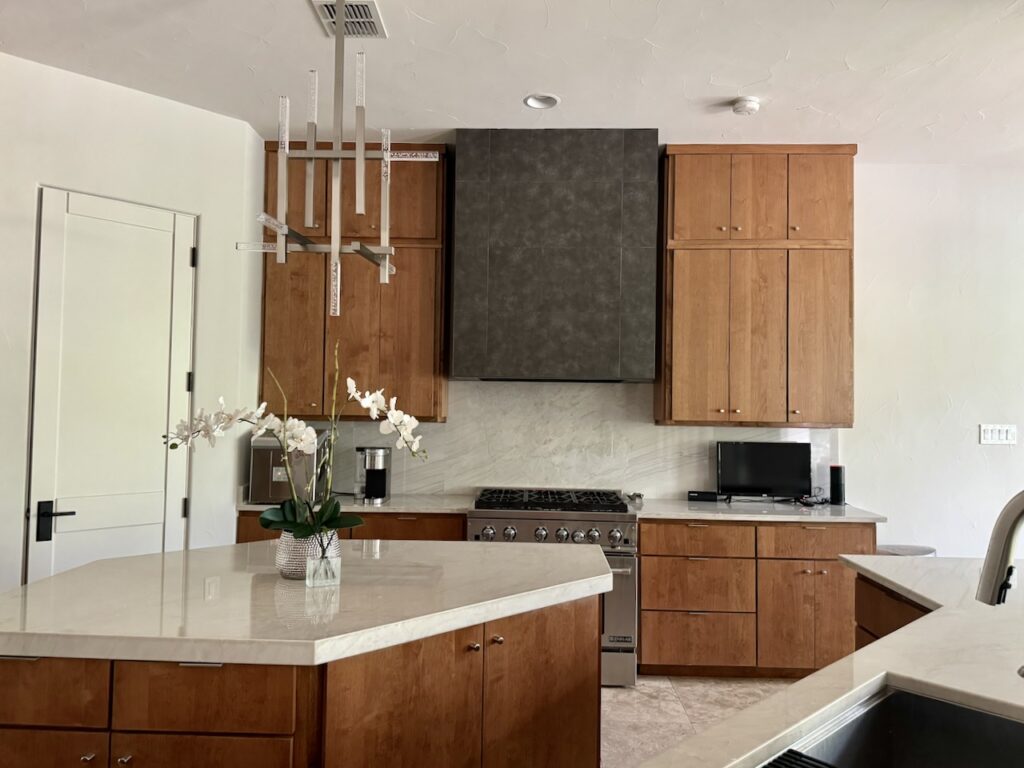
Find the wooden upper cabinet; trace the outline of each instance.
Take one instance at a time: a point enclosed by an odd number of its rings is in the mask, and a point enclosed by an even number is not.
[[[732,166],[731,156],[726,154],[709,154],[705,155],[681,155],[674,159],[673,230],[672,239],[679,240],[730,240],[730,197]]]
[[[853,157],[849,155],[795,154],[789,156],[789,238],[797,240],[848,240],[852,238],[853,220]]]
[[[787,191],[788,181],[787,156],[776,154],[736,154],[731,156],[731,240],[776,240],[787,238]]]
[[[313,161],[314,173],[314,227],[305,227],[306,178],[308,161],[291,157],[288,162],[288,212],[286,222],[291,229],[310,237],[324,236],[328,233],[327,212],[327,194],[328,162],[321,160]],[[278,213],[277,198],[278,157],[275,151],[266,153],[265,184],[265,211],[276,218]],[[277,236],[268,230],[271,237]]]
[[[424,161],[400,161],[391,163],[390,208],[390,238],[398,240],[412,240],[435,241],[440,238],[440,200],[442,195],[440,162]],[[343,200],[342,219],[344,236],[376,242],[380,239],[379,225],[381,206],[381,164],[379,160],[366,160],[365,182],[365,215],[355,214],[355,161],[345,160],[342,164],[342,188]],[[329,183],[326,198],[328,212],[332,197]],[[325,233],[331,234],[330,222]]]
[[[789,422],[853,426],[853,335],[852,312],[852,260],[850,250],[794,250],[790,252],[789,327]]]
[[[324,335],[326,260],[323,253],[293,253],[288,254],[286,263],[279,264],[274,253],[265,254],[261,395],[268,405],[268,410],[280,415],[284,414],[284,403],[269,371],[276,376],[288,400],[288,415],[313,415],[322,413],[324,405]]]
[[[342,256],[341,261],[341,293],[340,314],[334,317],[329,314],[330,295],[326,296],[324,306],[326,316],[325,361],[322,380],[325,394],[325,408],[329,410],[335,382],[334,356],[337,349],[340,380],[338,384],[337,405],[339,414],[362,417],[366,411],[356,402],[347,400],[345,378],[353,378],[361,391],[379,388],[380,358],[380,297],[379,268],[357,256]]]
[[[786,251],[777,250],[736,250],[731,252],[731,290],[729,332],[729,417],[731,421],[785,422],[787,418],[787,318],[788,266]]]
[[[679,421],[729,421],[729,286],[730,256],[728,250],[685,250],[673,252],[671,339],[671,419]]]

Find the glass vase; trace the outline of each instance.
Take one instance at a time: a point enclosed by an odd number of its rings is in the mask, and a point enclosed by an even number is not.
[[[308,558],[306,562],[306,587],[313,587],[336,586],[340,584],[341,556],[326,555]]]

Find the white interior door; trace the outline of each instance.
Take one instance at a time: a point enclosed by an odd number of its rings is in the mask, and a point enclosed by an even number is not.
[[[188,485],[188,451],[168,451],[161,438],[191,407],[185,381],[191,366],[193,279],[190,250],[195,243],[196,219],[192,216],[103,198],[46,188],[42,193],[31,454],[27,573],[30,581],[101,558],[150,553],[183,548],[186,534],[182,511]]]

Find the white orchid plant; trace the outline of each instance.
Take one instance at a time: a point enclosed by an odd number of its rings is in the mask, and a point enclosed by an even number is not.
[[[296,487],[292,461],[296,454],[308,456],[317,453],[317,431],[302,420],[287,416],[287,399],[276,377],[270,373],[281,395],[284,406],[284,418],[266,412],[266,402],[254,409],[228,409],[223,398],[219,398],[219,409],[211,413],[201,409],[190,419],[180,421],[173,433],[164,436],[165,443],[173,450],[182,447],[193,448],[198,441],[205,440],[212,446],[231,429],[239,424],[249,424],[253,438],[269,433],[278,439],[284,458],[284,463],[291,491],[291,498],[261,513],[260,522],[265,529],[289,531],[296,539],[315,537],[324,557],[338,530],[359,526],[364,522],[358,515],[344,513],[332,490],[333,461],[339,421],[336,412],[338,365],[336,350],[335,355],[335,374],[327,449],[301,489]],[[379,431],[384,435],[397,434],[396,449],[407,449],[414,456],[425,460],[427,452],[421,448],[421,437],[413,432],[419,424],[417,419],[397,408],[397,397],[386,398],[383,389],[361,392],[353,378],[347,378],[348,400],[358,402],[373,421],[383,416]],[[326,480],[320,497],[316,493],[316,478],[326,470]]]

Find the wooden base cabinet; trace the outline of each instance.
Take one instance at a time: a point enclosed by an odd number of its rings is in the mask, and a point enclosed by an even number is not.
[[[109,761],[109,748],[110,734],[106,731],[82,731],[15,729],[0,728],[0,767],[9,768],[107,768]]]
[[[355,528],[339,531],[339,539],[421,540],[426,541],[466,541],[466,515],[458,513],[426,513],[368,512],[356,510],[356,514],[363,518],[364,524]],[[259,511],[239,511],[236,526],[236,543],[245,543],[279,538],[281,532],[264,529],[259,523]]]
[[[855,585],[855,598],[856,634],[858,648],[871,643],[926,615],[930,610],[862,576],[858,576]]]

